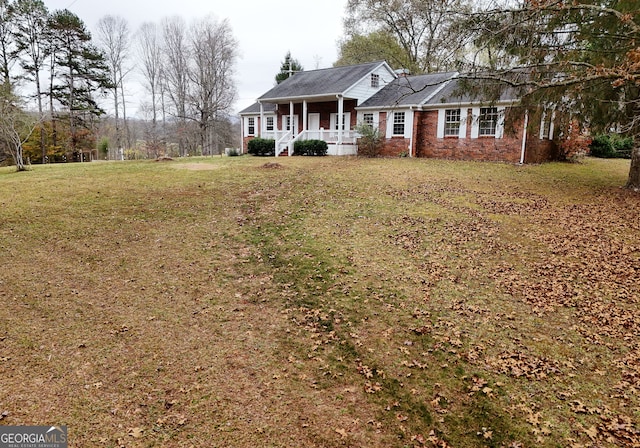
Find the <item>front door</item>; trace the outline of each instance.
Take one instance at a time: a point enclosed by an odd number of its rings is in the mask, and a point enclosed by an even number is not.
[[[320,113],[308,113],[308,124],[309,138],[314,139],[319,139],[320,121]]]

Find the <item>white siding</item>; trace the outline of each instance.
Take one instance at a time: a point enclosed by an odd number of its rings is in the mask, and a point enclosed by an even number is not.
[[[394,75],[388,71],[385,65],[382,65],[369,74],[349,90],[345,92],[345,98],[356,98],[359,104],[368,99],[394,79]],[[379,84],[378,88],[371,88],[371,73],[379,75]]]

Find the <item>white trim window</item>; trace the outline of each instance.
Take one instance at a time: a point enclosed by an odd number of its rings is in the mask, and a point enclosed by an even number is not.
[[[375,88],[379,88],[380,84],[380,75],[375,73],[373,73],[371,74],[370,83],[370,87]]]
[[[266,122],[265,130],[270,132],[274,131],[274,117],[272,116],[268,116],[264,118]]]
[[[392,135],[397,136],[401,135],[404,136],[405,132],[405,121],[406,119],[405,112],[393,112],[393,127],[392,131],[393,131]]]
[[[364,113],[363,116],[362,122],[372,127],[374,126],[374,114],[372,113]]]
[[[255,126],[256,118],[254,117],[248,117],[247,120],[247,134],[245,135],[252,136],[256,135],[255,131],[256,127]]]
[[[503,138],[504,130],[505,107],[499,106],[489,106],[485,107],[473,107],[472,112],[473,119],[471,122],[471,138],[476,139],[480,137],[493,137],[497,139]]]
[[[496,136],[499,116],[499,113],[497,107],[486,107],[480,108],[479,119],[479,136]]]
[[[461,109],[445,109],[444,132],[444,137],[459,137],[460,133],[461,123]]]

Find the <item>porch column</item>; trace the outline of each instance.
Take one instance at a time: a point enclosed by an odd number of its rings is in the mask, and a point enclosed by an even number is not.
[[[260,104],[260,124],[258,127],[258,137],[262,137],[263,132],[264,128],[264,110],[263,105],[260,101],[259,106]]]
[[[306,100],[304,100],[303,103],[303,112],[302,110],[303,118],[303,132],[308,130],[308,116],[307,118],[308,112],[308,105]]]
[[[290,129],[292,137],[295,136],[294,129],[294,105],[293,101],[290,101],[290,119],[289,123],[290,125]]]
[[[338,136],[337,145],[341,145],[343,141],[344,119],[344,99],[342,95],[338,95],[338,109],[337,120]]]

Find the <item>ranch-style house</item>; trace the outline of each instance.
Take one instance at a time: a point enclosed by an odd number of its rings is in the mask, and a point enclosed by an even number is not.
[[[274,87],[259,98],[255,104],[241,111],[243,152],[247,150],[248,140],[258,137],[276,140],[276,156],[292,155],[295,140],[318,139],[327,141],[329,155],[356,155],[358,151],[358,135],[354,130],[357,124],[364,122],[379,128],[384,138],[381,155],[498,161],[518,163],[536,163],[557,158],[557,147],[553,140],[554,132],[552,111],[533,114],[518,105],[518,98],[508,89],[503,91],[498,98],[483,98],[483,94],[472,94],[455,72],[410,76],[401,71],[396,72],[384,61],[299,72]],[[532,123],[532,117],[537,117],[538,123]]]

